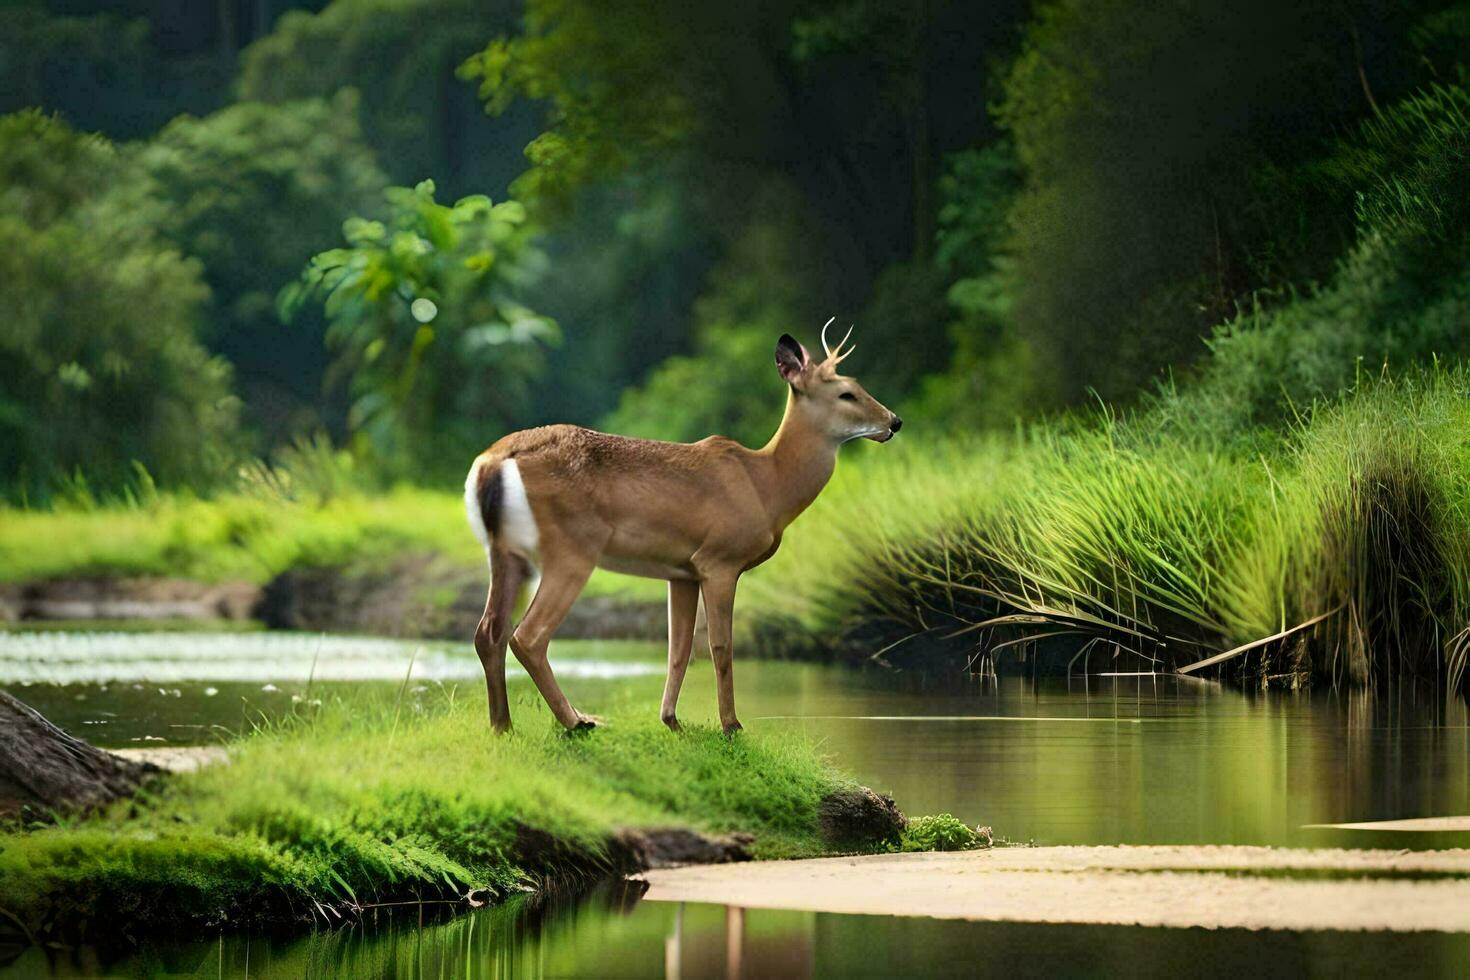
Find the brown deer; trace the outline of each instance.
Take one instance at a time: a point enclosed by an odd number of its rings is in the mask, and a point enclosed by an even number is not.
[[[595,568],[668,580],[668,670],[660,718],[677,732],[676,703],[692,647],[698,601],[703,596],[721,723],[727,735],[740,729],[733,694],[732,614],[738,576],[774,555],[786,527],[811,504],[831,477],[840,444],[859,437],[884,442],[900,429],[901,420],[836,368],[852,351],[828,347],[823,326],[824,360],[818,363],[788,334],[775,347],[776,366],[789,388],[784,416],[776,433],[762,449],[752,450],[719,435],[689,445],[622,437],[568,425],[549,426],[508,434],[475,459],[464,485],[469,522],[489,554],[490,592],[474,641],[487,680],[490,722],[497,733],[511,728],[504,673],[507,642],[560,723],[568,729],[593,728],[600,719],[578,712],[562,693],[546,657],[550,640]],[[539,575],[531,604],[512,634],[512,617],[522,586]]]

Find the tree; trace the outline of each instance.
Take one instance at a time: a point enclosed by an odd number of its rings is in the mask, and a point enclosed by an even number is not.
[[[208,295],[198,264],[167,247],[152,231],[158,206],[111,144],[101,138],[74,133],[57,120],[32,111],[0,117],[0,304],[7,312],[0,325],[0,478],[16,494],[44,494],[77,472],[104,488],[134,479],[139,464],[164,483],[209,483],[229,468],[237,448],[237,402],[231,394],[229,365],[211,356],[194,340],[195,323]]]
[[[273,31],[243,51],[237,91],[242,99],[272,103],[330,97],[349,86],[361,94],[361,120],[366,138],[392,179],[403,184],[429,174],[450,193],[466,193],[472,188],[488,188],[498,194],[524,165],[519,150],[536,134],[532,112],[513,113],[498,126],[487,123],[470,87],[455,79],[456,67],[489,38],[513,25],[521,8],[517,0],[335,0],[318,13],[295,11],[283,14]]]
[[[460,77],[477,82],[488,112],[502,115],[523,99],[548,102],[547,128],[525,149],[533,168],[517,183],[516,192],[529,199],[565,203],[574,191],[653,157],[684,149],[696,129],[712,121],[710,109],[728,96],[735,80],[721,77],[718,68],[732,46],[743,45],[752,17],[733,5],[590,3],[585,0],[533,0],[527,7],[521,34],[497,37],[461,65]]]
[[[1320,153],[1327,137],[1375,109],[1375,102],[1403,89],[1423,70],[1402,38],[1414,6],[1367,0],[1349,2],[1201,4],[1176,0],[1058,0],[1039,9],[1006,76],[997,116],[1010,133],[1025,179],[1010,216],[1019,290],[1013,312],[1021,335],[1036,342],[1066,399],[1077,400],[1091,387],[1108,397],[1130,394],[1165,365],[1187,363],[1205,350],[1199,338],[1254,290],[1323,275],[1351,241],[1351,211],[1341,207],[1309,208],[1300,182],[1272,179]],[[1358,22],[1373,25],[1377,44],[1362,45]]]
[[[0,113],[35,107],[61,114],[75,129],[101,132],[116,140],[148,137],[181,112],[204,114],[221,107],[228,99],[239,44],[268,26],[271,12],[303,4],[303,0],[235,0],[207,2],[196,0],[12,0],[0,5]]]
[[[302,315],[293,331],[282,328],[274,299],[347,217],[376,208],[387,181],[362,140],[357,120],[358,98],[348,90],[331,99],[279,104],[239,103],[204,118],[180,117],[135,150],[136,162],[163,206],[158,229],[183,252],[201,261],[212,296],[203,342],[233,364],[249,422],[260,430],[268,446],[324,424],[339,429],[341,418],[320,413],[326,358],[323,341],[325,322],[317,315]]]
[[[585,218],[586,199],[617,180],[658,182],[706,254],[733,262],[747,239],[769,240],[774,226],[756,204],[778,180],[792,190],[801,221],[780,223],[793,237],[772,247],[795,260],[766,286],[782,295],[799,271],[812,274],[796,288],[808,296],[798,307],[854,320],[869,346],[890,351],[873,372],[889,398],[899,399],[921,373],[942,368],[949,358],[944,274],[933,266],[935,160],[995,131],[985,114],[985,58],[1008,47],[1025,6],[1017,0],[982,5],[936,0],[878,3],[867,0],[794,0],[769,4],[591,3],[586,0],[530,0],[520,32],[496,39],[463,66],[493,114],[528,101],[546,106],[546,131],[526,149],[532,165],[514,189],[555,232],[566,233]],[[697,301],[683,338],[645,350],[682,359],[627,397],[609,423],[643,432],[689,431],[671,419],[657,392],[702,404],[693,423],[751,437],[762,428],[725,387],[679,395],[709,365],[767,344],[718,334],[755,328],[799,331],[815,314],[787,320],[798,312],[772,298],[758,314],[745,302],[738,318],[708,315]],[[562,318],[577,350],[586,331],[575,310]]]
[[[288,315],[309,298],[322,299],[329,324],[327,343],[337,355],[332,370],[349,384],[354,400],[348,417],[359,450],[395,474],[447,475],[511,425],[527,396],[527,381],[540,370],[544,346],[559,339],[555,323],[524,306],[517,298],[539,269],[538,254],[531,246],[524,206],[513,200],[494,205],[487,196],[466,197],[449,207],[435,201],[435,183],[425,180],[414,188],[392,187],[385,194],[391,213],[386,223],[353,217],[343,226],[348,245],[315,255],[299,282],[282,293],[281,307]]]
[[[618,407],[603,423],[613,432],[687,442],[718,432],[754,447],[763,444],[777,428],[784,406],[784,386],[771,366],[771,353],[781,333],[795,332],[813,346],[829,302],[808,285],[822,280],[823,253],[812,234],[810,217],[790,183],[775,179],[747,202],[751,215],[711,273],[704,292],[694,305],[694,351],[666,356],[641,385],[624,392]]]
[[[630,173],[581,192],[573,215],[552,224],[539,239],[551,271],[527,293],[528,304],[562,323],[569,341],[548,352],[546,373],[557,380],[555,385],[538,385],[532,390],[526,423],[567,422],[594,424],[614,408],[622,391],[641,382],[661,359],[691,350],[690,312],[715,256],[716,233],[694,211],[696,203],[679,183],[657,172]]]

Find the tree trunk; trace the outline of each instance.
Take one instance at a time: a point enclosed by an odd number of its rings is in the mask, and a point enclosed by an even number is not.
[[[54,726],[40,714],[4,691],[0,691],[0,818],[17,816],[43,818],[53,811],[91,809],[132,794],[145,779],[161,771],[156,766],[130,761],[89,745]]]

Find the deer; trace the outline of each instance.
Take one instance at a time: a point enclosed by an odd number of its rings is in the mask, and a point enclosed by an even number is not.
[[[486,678],[490,724],[497,734],[512,728],[504,673],[508,645],[559,723],[571,732],[597,727],[603,720],[574,708],[557,683],[547,656],[551,639],[596,568],[667,581],[668,659],[660,718],[671,731],[681,732],[676,707],[692,649],[699,601],[703,599],[709,648],[715,671],[719,720],[727,737],[739,731],[733,684],[733,609],[739,576],[775,555],[787,527],[812,504],[834,473],[839,446],[859,437],[885,443],[899,431],[903,421],[837,368],[850,354],[851,327],[835,348],[827,344],[828,321],[820,334],[825,357],[820,363],[790,334],[781,335],[775,349],[776,369],[787,387],[785,414],[765,447],[753,450],[718,434],[690,444],[632,438],[564,424],[527,429],[504,436],[475,458],[465,481],[465,506],[471,527],[487,553],[490,573],[487,601],[473,639]],[[528,584],[533,596],[519,623],[511,627],[514,612]]]

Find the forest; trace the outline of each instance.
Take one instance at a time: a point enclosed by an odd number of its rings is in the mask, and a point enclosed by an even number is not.
[[[686,4],[481,3],[464,0],[93,4],[71,0],[5,10],[4,162],[7,306],[3,479],[12,500],[117,493],[145,475],[163,488],[221,489],[245,460],[274,460],[299,443],[327,438],[384,480],[448,477],[502,432],[555,419],[674,440],[716,433],[763,441],[780,415],[779,385],[756,371],[778,333],[850,321],[869,358],[863,381],[929,429],[1000,430],[1100,400],[1119,406],[1202,386],[1199,423],[1226,437],[1275,422],[1381,368],[1456,353],[1467,12],[1448,3],[1151,4],[776,3],[691,11]]]

